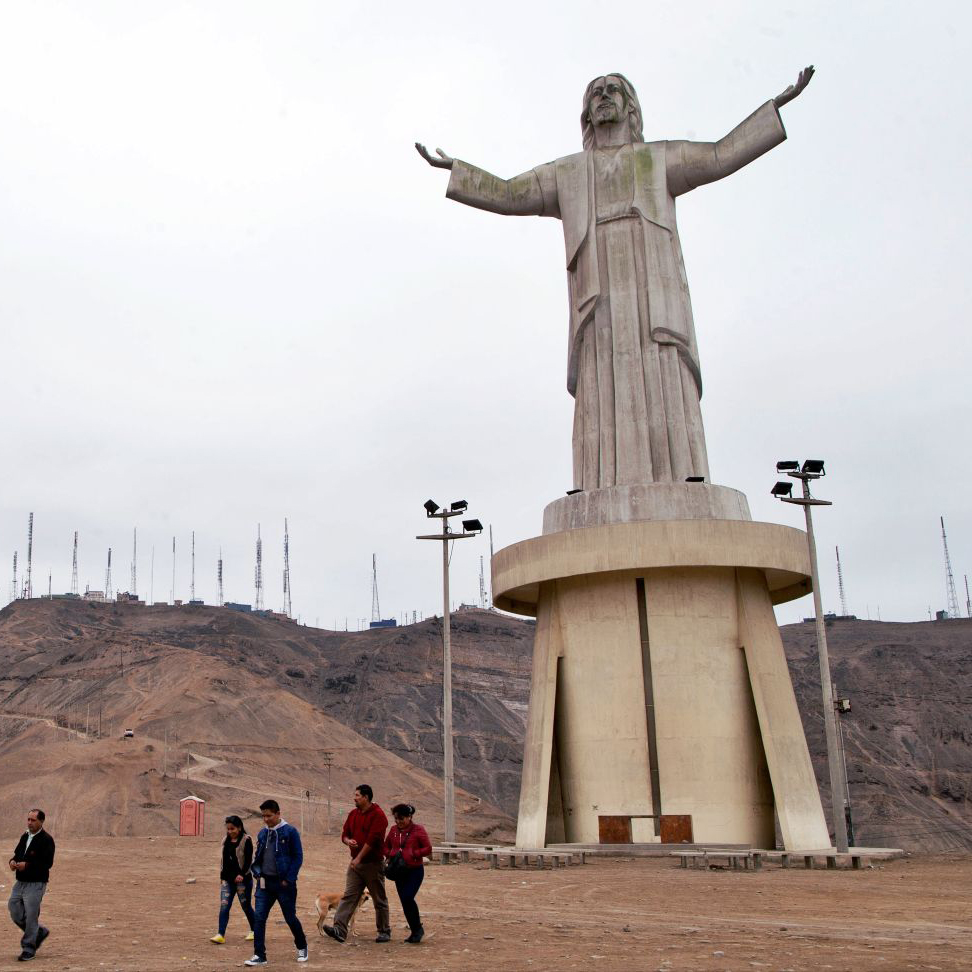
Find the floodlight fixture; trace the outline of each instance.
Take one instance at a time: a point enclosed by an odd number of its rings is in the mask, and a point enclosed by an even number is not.
[[[776,468],[777,472],[787,472],[799,470],[800,466],[799,461],[793,460],[787,460],[785,461],[777,461]]]
[[[816,459],[809,459],[804,461],[802,468],[802,472],[805,474],[818,475],[825,475],[824,468],[824,461]]]
[[[771,490],[771,495],[781,499],[792,495],[793,482],[788,482],[778,481]]]
[[[425,502],[424,507],[426,510],[429,517],[433,516],[439,509],[439,506],[431,498]]]
[[[478,533],[483,531],[483,525],[479,519],[473,518],[475,519],[463,520],[462,522],[463,530],[468,533]]]
[[[465,510],[468,506],[468,502],[464,500],[459,500],[451,503],[451,512],[461,512]]]
[[[688,476],[685,481],[688,483],[700,483],[705,482],[705,478],[702,476]]]

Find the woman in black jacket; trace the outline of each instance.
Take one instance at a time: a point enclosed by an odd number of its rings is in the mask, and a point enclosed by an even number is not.
[[[234,895],[238,898],[250,927],[246,940],[253,940],[254,913],[251,904],[253,883],[251,869],[253,858],[253,842],[245,830],[240,816],[232,815],[225,818],[227,834],[222,843],[220,878],[221,884],[219,923],[219,932],[209,940],[216,944],[223,944]]]

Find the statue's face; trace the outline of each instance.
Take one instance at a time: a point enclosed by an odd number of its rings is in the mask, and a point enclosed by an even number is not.
[[[589,117],[594,126],[617,123],[624,117],[626,105],[624,91],[620,81],[614,76],[608,76],[597,79],[592,89],[588,105]]]

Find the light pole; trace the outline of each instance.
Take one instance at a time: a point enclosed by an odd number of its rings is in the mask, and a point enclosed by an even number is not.
[[[809,483],[826,475],[823,460],[806,460],[801,464],[797,461],[779,461],[776,470],[802,482],[802,497],[792,497],[792,482],[777,482],[771,492],[778,500],[804,507],[809,551],[815,613],[817,642],[832,801],[832,814],[837,851],[845,854],[848,850],[846,791],[847,793],[846,771],[839,749],[835,706],[820,589],[816,549],[812,522],[811,507],[833,505],[830,501],[811,498]]]
[[[455,842],[455,807],[452,720],[451,650],[449,583],[449,541],[474,537],[484,529],[479,519],[470,519],[462,521],[463,533],[452,533],[447,520],[465,513],[468,505],[465,500],[452,502],[449,509],[441,508],[430,498],[424,505],[428,518],[438,518],[442,520],[442,533],[416,536],[421,540],[436,540],[442,542],[443,586],[443,764],[444,786],[444,842]]]

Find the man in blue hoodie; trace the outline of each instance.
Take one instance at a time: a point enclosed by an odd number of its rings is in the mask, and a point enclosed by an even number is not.
[[[269,798],[260,805],[265,826],[259,833],[252,868],[257,884],[255,897],[254,954],[252,958],[244,962],[245,966],[267,966],[265,937],[268,914],[275,902],[279,903],[281,911],[293,935],[297,953],[297,962],[308,962],[308,946],[306,937],[296,913],[297,879],[303,858],[302,848],[299,831],[282,819],[278,802]]]

